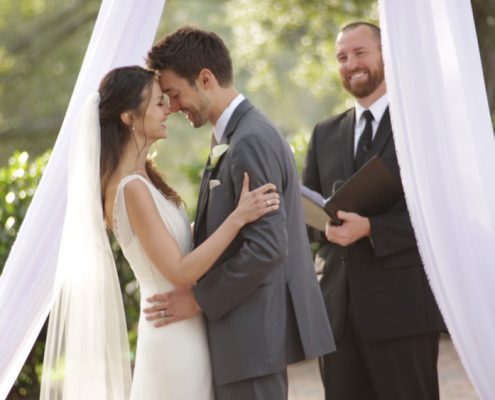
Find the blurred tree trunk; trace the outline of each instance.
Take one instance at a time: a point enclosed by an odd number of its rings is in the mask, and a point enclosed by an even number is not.
[[[495,0],[472,0],[473,11],[476,27],[483,68],[484,76],[492,120],[495,120]]]

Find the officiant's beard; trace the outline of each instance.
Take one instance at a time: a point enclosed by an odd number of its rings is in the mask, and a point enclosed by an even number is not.
[[[363,98],[367,97],[373,93],[380,85],[384,79],[384,72],[383,63],[379,63],[381,64],[372,70],[368,69],[362,69],[367,75],[366,81],[353,83],[347,78],[341,76],[341,80],[343,85],[347,91],[357,98]]]

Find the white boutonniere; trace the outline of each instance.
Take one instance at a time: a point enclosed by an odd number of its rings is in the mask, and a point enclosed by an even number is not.
[[[214,169],[220,159],[227,150],[229,146],[226,144],[220,144],[215,146],[211,149],[210,158],[210,163],[208,167],[210,170]]]
[[[210,190],[220,185],[221,183],[221,181],[216,179],[213,179],[209,181],[209,188]]]

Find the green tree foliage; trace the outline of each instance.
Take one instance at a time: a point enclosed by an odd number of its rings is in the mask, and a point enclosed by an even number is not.
[[[0,0],[0,99],[0,139],[2,143],[0,158],[5,160],[15,149],[19,148],[37,154],[51,147],[62,120],[91,32],[100,2],[95,0]]]
[[[234,37],[233,54],[239,66],[249,73],[248,90],[261,90],[282,98],[287,92],[287,83],[304,89],[317,98],[331,102],[331,94],[335,90],[340,91],[340,86],[336,82],[336,68],[334,60],[334,40],[339,29],[344,23],[358,19],[377,20],[376,2],[369,0],[341,1],[329,0],[325,1],[319,0],[230,0],[227,6],[227,13],[229,17],[225,22],[231,26]]]
[[[378,21],[377,6],[376,1],[366,0],[231,0],[227,2],[225,24],[230,27],[233,38],[232,52],[241,84],[259,107],[263,109],[276,123],[291,143],[300,170],[312,128],[316,122],[350,105],[348,95],[342,90],[334,55],[334,44],[336,35],[343,24],[355,20],[365,20]]]
[[[48,152],[29,164],[29,157],[27,152],[15,152],[13,156],[9,159],[8,166],[0,169],[0,201],[2,205],[0,209],[0,273],[3,268],[12,244],[15,239],[17,232],[24,217],[32,197],[38,184],[41,174],[50,154]]]
[[[30,162],[28,152],[15,152],[8,162],[8,166],[0,169],[0,225],[0,274],[7,259],[9,252],[35,191],[44,168],[49,157],[49,152]],[[19,376],[15,387],[8,399],[22,398],[38,392],[39,388],[37,370],[43,359],[44,339],[45,333],[43,332],[40,339],[36,343],[27,360]]]

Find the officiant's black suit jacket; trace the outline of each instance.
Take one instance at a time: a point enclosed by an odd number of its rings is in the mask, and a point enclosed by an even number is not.
[[[269,120],[245,98],[235,110],[227,125],[222,141],[227,140],[228,149],[213,170],[206,169],[201,184],[194,232],[195,246],[199,245],[210,236],[235,208],[242,188],[243,172],[249,172],[251,189],[270,182],[276,185],[281,201],[280,208],[245,226],[217,262],[194,287],[195,296],[206,317],[209,345],[215,382],[220,385],[276,373],[284,370],[287,364],[306,358],[313,358],[333,351],[335,347],[323,300],[314,271],[302,210],[298,176],[293,156],[287,143]],[[214,186],[209,184],[213,178],[218,184]]]
[[[363,336],[368,339],[378,338],[382,339],[402,337],[437,331],[445,331],[445,327],[428,282],[418,250],[405,199],[401,198],[385,215],[370,216],[371,240],[365,238],[345,248],[325,240],[315,260],[324,271],[320,284],[335,337],[339,339],[343,333],[345,317],[351,307],[354,320]],[[315,128],[311,139],[303,175],[303,184],[320,193],[326,198],[330,196],[335,182],[348,179],[353,173],[355,108],[319,123]],[[400,182],[399,170],[393,138],[389,112],[387,108],[381,120],[366,160],[377,154]]]

